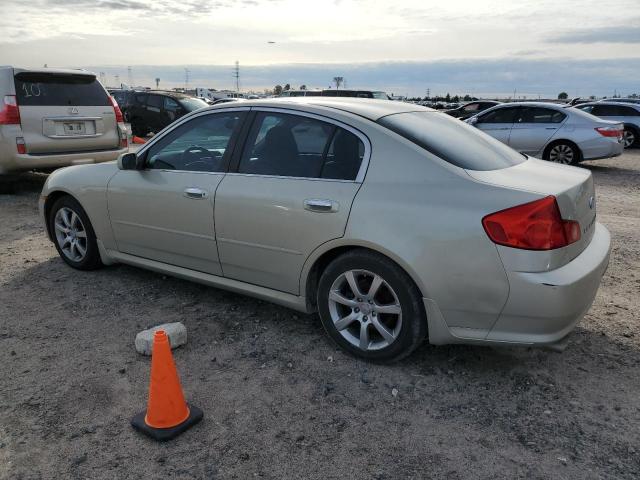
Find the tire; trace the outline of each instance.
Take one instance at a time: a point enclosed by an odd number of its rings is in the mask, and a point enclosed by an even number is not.
[[[625,125],[623,133],[624,149],[631,148],[638,145],[640,141],[640,136],[637,130],[631,127]]]
[[[580,160],[580,152],[578,148],[571,143],[564,141],[558,141],[548,146],[543,156],[545,160],[566,165],[576,165]]]
[[[324,328],[331,339],[344,350],[357,357],[382,363],[397,361],[409,355],[424,341],[428,330],[422,296],[413,281],[397,264],[380,254],[362,249],[345,253],[330,263],[321,275],[317,295],[318,311]],[[371,297],[370,288],[374,280],[379,286]],[[355,295],[352,286],[354,280],[361,295]]]
[[[131,125],[132,133],[135,137],[136,136],[144,138],[149,132],[149,129],[143,126],[140,119],[139,118],[135,118],[131,121]]]
[[[79,270],[93,270],[99,268],[103,265],[100,258],[95,233],[86,213],[80,204],[73,197],[66,195],[55,201],[50,211],[48,221],[54,244],[61,258],[70,266]]]

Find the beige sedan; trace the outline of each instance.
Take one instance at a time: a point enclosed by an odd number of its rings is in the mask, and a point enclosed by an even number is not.
[[[427,338],[432,344],[471,343],[559,346],[589,308],[609,260],[610,233],[595,220],[595,191],[590,171],[539,161],[518,153],[480,131],[442,113],[409,104],[376,100],[305,97],[298,99],[257,100],[209,107],[187,115],[163,131],[136,153],[124,155],[115,163],[67,168],[53,173],[44,186],[40,206],[47,231],[66,264],[78,269],[89,269],[120,262],[247,294],[305,312],[317,311],[330,337],[345,350],[369,360],[388,361],[406,356]]]

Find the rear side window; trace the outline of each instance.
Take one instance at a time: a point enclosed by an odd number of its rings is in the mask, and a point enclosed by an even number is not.
[[[247,141],[238,169],[238,173],[293,177],[334,179],[343,180],[355,180],[361,164],[364,153],[364,146],[361,140],[354,134],[334,125],[308,117],[279,113],[259,113],[256,117]]]
[[[560,123],[565,119],[566,115],[559,111],[551,109],[539,107],[521,107],[518,122],[521,123]]]
[[[416,144],[445,161],[454,165],[465,169],[482,171],[506,168],[519,164],[526,161],[526,157],[488,135],[475,128],[448,115],[436,112],[409,112],[385,116],[379,119],[378,123]]]
[[[159,113],[161,108],[163,104],[163,97],[156,95],[149,95],[148,99],[147,100],[147,110]]]
[[[23,72],[15,75],[15,87],[18,104],[24,106],[110,106],[111,103],[107,93],[93,75],[79,74],[70,74],[36,73]]]

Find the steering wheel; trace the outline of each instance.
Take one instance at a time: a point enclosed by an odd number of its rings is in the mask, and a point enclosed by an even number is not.
[[[195,145],[186,149],[181,156],[181,160],[184,166],[193,168],[200,166],[202,170],[207,170],[214,171],[217,166],[219,161],[223,156],[217,151],[211,151],[204,147]]]

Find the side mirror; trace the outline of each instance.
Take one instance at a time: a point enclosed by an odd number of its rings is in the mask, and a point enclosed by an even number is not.
[[[139,165],[138,159],[136,153],[127,153],[122,155],[118,159],[118,168],[121,170],[136,170],[141,169]]]
[[[478,117],[472,117],[467,120],[468,125],[469,124],[472,125],[476,125],[478,122]]]

